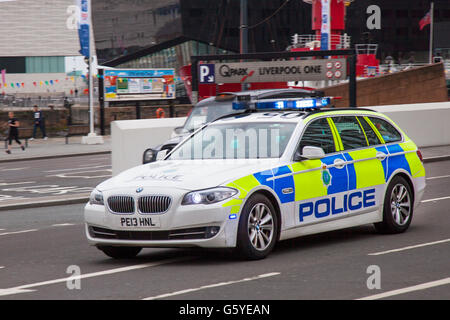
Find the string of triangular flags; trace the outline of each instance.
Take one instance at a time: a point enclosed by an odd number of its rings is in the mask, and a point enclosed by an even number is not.
[[[58,84],[62,80],[56,79],[54,80],[47,80],[27,82],[3,82],[3,84],[0,80],[0,88],[5,88],[9,87],[14,88],[24,88],[27,86],[32,86],[36,87],[41,86],[39,87],[46,86],[52,86]],[[70,81],[75,82],[75,76],[70,76],[65,78],[66,81]],[[180,77],[175,77],[174,80],[177,81],[181,81],[184,80]],[[104,76],[98,75],[93,75],[94,78],[104,78]],[[85,75],[80,75],[80,77],[84,80],[86,80],[87,76]]]

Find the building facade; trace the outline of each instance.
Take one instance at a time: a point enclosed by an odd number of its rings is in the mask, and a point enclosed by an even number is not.
[[[0,56],[0,69],[4,70],[0,82],[1,88],[0,93],[11,94],[57,94],[74,92],[75,88],[81,89],[85,84],[81,76],[86,73],[86,67],[79,52],[80,48],[76,26],[74,0],[11,0],[9,1],[0,1]]]
[[[239,0],[167,0],[95,0],[93,4],[93,16],[98,58],[100,62],[121,63],[146,54],[146,50],[150,52],[162,50],[187,41],[197,42],[226,51],[239,52]],[[381,60],[388,55],[394,56],[400,59],[412,52],[418,55],[419,59],[427,55],[429,40],[429,26],[420,31],[419,22],[430,9],[430,0],[356,0],[347,7],[346,33],[351,36],[352,44],[372,42],[380,44],[378,55]],[[291,37],[295,34],[311,34],[311,5],[302,1],[268,0],[248,0],[249,42],[248,47],[250,52],[284,51],[291,43]],[[450,0],[435,0],[435,27],[437,31],[441,30],[443,25],[450,22]],[[381,29],[370,29],[367,24],[370,14],[366,10],[375,4],[381,11]],[[450,47],[449,38],[444,32],[435,32],[435,42],[440,50]]]

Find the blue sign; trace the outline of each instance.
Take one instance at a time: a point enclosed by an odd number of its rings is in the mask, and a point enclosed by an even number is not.
[[[213,64],[203,64],[199,65],[199,83],[204,84],[211,84],[215,83],[215,65]]]

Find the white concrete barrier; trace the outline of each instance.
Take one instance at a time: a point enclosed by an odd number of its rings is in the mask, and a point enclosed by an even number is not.
[[[148,148],[156,147],[169,139],[172,133],[174,128],[182,126],[186,120],[185,116],[177,118],[150,119],[138,120],[129,120],[113,121],[111,125],[112,151],[112,174],[115,175],[125,170],[133,167],[142,164],[143,152]]]
[[[450,145],[450,102],[440,102],[438,103],[429,103],[397,105],[375,106],[366,108],[375,110],[384,114],[391,118],[419,147]]]

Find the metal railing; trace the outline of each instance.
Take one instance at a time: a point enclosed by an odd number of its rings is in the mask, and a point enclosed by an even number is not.
[[[292,37],[292,44],[289,48],[309,48],[313,49],[316,48],[320,48],[321,39],[320,35],[313,34],[309,34],[305,35],[294,34]],[[346,49],[350,48],[351,44],[351,37],[346,34],[341,35],[331,34],[330,37],[331,46],[337,49]]]
[[[0,94],[0,108],[9,107],[30,108],[36,105],[40,108],[44,108],[52,106],[56,108],[63,107],[66,105],[66,98],[70,104],[88,105],[88,97],[86,96],[71,97],[61,96],[18,96],[9,94],[3,95]],[[98,98],[94,97],[94,103],[97,103],[97,99]]]

